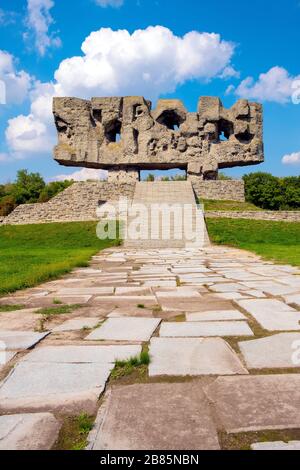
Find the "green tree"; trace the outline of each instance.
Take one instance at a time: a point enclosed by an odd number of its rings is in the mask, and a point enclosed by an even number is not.
[[[26,170],[20,170],[17,174],[17,178],[15,183],[13,186],[12,194],[17,204],[32,203],[36,202],[39,198],[41,191],[45,188],[45,183],[42,177],[39,173],[30,173]]]
[[[64,181],[57,181],[48,183],[42,190],[39,197],[38,202],[46,202],[73,184],[73,181],[66,180]]]
[[[10,214],[15,208],[16,206],[16,202],[13,196],[9,195],[6,195],[0,199],[0,215],[5,217],[6,216]]]
[[[154,182],[155,180],[155,176],[153,174],[149,174],[146,179],[147,182]]]

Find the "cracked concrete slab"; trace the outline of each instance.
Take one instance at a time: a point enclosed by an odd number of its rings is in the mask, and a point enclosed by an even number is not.
[[[248,372],[242,364],[237,355],[223,339],[219,338],[152,338],[149,350],[151,361],[149,367],[149,376],[189,376],[212,375],[223,375],[248,374]]]
[[[107,393],[105,401],[99,412],[96,422],[95,428],[89,436],[89,449],[94,450],[216,450],[220,448],[215,424],[205,397],[198,383],[191,382],[187,383],[138,384],[127,386],[115,387]]]
[[[300,427],[300,375],[296,374],[281,374],[279,375],[264,375],[237,377],[219,377],[212,384],[205,388],[205,392],[214,410],[222,425],[227,432],[234,433],[263,430],[290,429],[296,429]]]

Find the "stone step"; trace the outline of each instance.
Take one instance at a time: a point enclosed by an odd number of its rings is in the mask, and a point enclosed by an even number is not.
[[[136,214],[128,217],[127,224],[127,228],[131,228],[134,220],[139,226],[139,230],[143,235],[142,239],[136,240],[128,235],[125,240],[125,248],[132,248],[146,249],[157,248],[184,248],[192,246],[203,247],[209,243],[204,216],[202,211],[197,207],[192,186],[189,181],[182,181],[180,182],[138,182],[136,186],[131,208],[137,210]],[[179,217],[184,217],[184,221],[185,227],[181,228],[176,214],[171,214],[176,205],[180,211]],[[193,240],[186,231],[187,227],[192,232]],[[171,210],[170,215],[166,212],[167,206],[175,206],[170,208]]]

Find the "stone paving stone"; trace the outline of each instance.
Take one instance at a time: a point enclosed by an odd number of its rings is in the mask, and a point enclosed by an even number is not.
[[[298,294],[286,296],[284,298],[285,302],[292,305],[296,305],[299,309],[300,307],[300,293]]]
[[[152,318],[154,317],[153,310],[145,308],[133,307],[131,308],[119,308],[115,309],[107,315],[107,318],[112,318],[131,317],[143,317]]]
[[[256,290],[248,290],[250,291],[245,291],[243,292],[244,296],[249,296],[257,298],[266,298],[266,296],[263,292]]]
[[[36,413],[34,414],[26,414],[8,415],[0,416],[0,450],[50,450],[59,436],[60,424],[52,414],[48,413]]]
[[[244,285],[250,288],[255,290],[259,290],[271,295],[278,296],[295,293],[297,291],[297,287],[294,287],[286,285],[280,284],[280,283],[273,280],[269,280],[271,281],[248,282],[243,282]]]
[[[152,338],[150,345],[150,353],[151,361],[149,367],[149,376],[189,376],[212,375],[225,375],[248,374],[248,372],[244,367],[235,353],[223,339],[219,338]]]
[[[229,283],[223,283],[215,284],[209,288],[215,292],[238,292],[247,290],[248,289],[244,286],[238,283],[231,283],[227,282]]]
[[[160,337],[214,337],[221,336],[219,337],[240,336],[253,336],[254,334],[246,322],[242,321],[206,321],[202,322],[163,322],[160,329]]]
[[[150,289],[143,286],[133,286],[131,287],[126,286],[122,287],[117,287],[115,293],[118,296],[125,296],[130,295],[128,296],[135,295],[150,295],[152,294]]]
[[[266,368],[270,369],[275,368],[291,368],[296,367],[300,368],[300,352],[297,357],[296,350],[300,351],[300,333],[281,333],[272,336],[255,340],[239,342],[239,347],[242,353],[248,368],[253,369],[261,369]]]
[[[288,442],[278,441],[276,442],[267,442],[255,443],[251,445],[251,450],[258,451],[291,451],[300,450],[300,441],[292,441]]]
[[[177,287],[167,291],[165,290],[160,291],[158,290],[155,291],[155,295],[156,295],[158,299],[165,299],[165,298],[169,299],[180,298],[191,298],[191,297],[200,299],[201,295],[196,289],[193,289],[189,287]]]
[[[41,363],[21,362],[15,367],[0,385],[0,412],[37,411],[62,411],[66,414],[78,414],[78,409],[81,412],[94,413],[96,408],[98,399],[104,388],[107,380],[113,367],[113,364],[105,363]]]
[[[214,311],[211,311],[194,313],[186,314],[186,321],[191,322],[213,321],[234,320],[247,320],[247,318],[242,313],[237,310],[218,310]]]
[[[127,360],[140,354],[142,349],[140,345],[118,345],[106,346],[102,345],[90,346],[83,345],[79,346],[73,345],[75,346],[48,346],[37,348],[22,358],[20,362],[55,363],[72,363],[76,364],[81,363],[98,363],[102,364],[109,363],[113,363],[117,360]]]
[[[148,280],[143,282],[144,287],[145,286],[152,287],[176,287],[177,283],[176,280],[155,280],[151,279],[153,280]]]
[[[214,408],[216,414],[222,425],[227,432],[234,433],[273,429],[296,429],[300,427],[300,374],[281,374],[279,375],[262,375],[239,377],[219,377],[212,384],[205,388],[205,392],[210,402]]]
[[[128,317],[126,318],[110,318],[103,323],[103,325],[95,330],[87,336],[86,340],[103,340],[126,341],[149,341],[152,335],[160,323],[161,319],[151,318],[144,318]]]
[[[31,308],[57,307],[54,300],[60,300],[63,304],[68,305],[72,305],[87,304],[92,297],[91,295],[80,295],[76,296],[68,295],[59,295],[55,294],[50,297],[48,296],[41,298],[32,298],[27,302],[27,306]]]
[[[245,298],[245,295],[244,295],[239,292],[231,292],[227,293],[221,293],[215,294],[220,298],[226,299],[228,300],[232,300],[241,299]]]
[[[96,422],[95,428],[89,436],[89,449],[96,450],[219,450],[219,443],[216,428],[205,397],[198,383],[184,383],[138,384],[120,387],[115,387],[107,393],[105,401],[99,412]]]
[[[6,365],[7,364],[15,357],[17,353],[14,351],[6,351],[2,346],[1,341],[0,343],[0,373],[2,369],[3,370]]]
[[[237,304],[255,318],[260,325],[265,329],[269,331],[285,331],[300,330],[300,313],[291,307],[280,301],[273,299],[247,299],[245,300],[236,300]]]
[[[6,345],[6,350],[25,350],[34,346],[49,334],[49,332],[42,333],[38,333],[29,331],[10,331],[6,330],[6,331],[2,330],[0,333],[0,341]]]
[[[59,289],[56,293],[57,296],[61,296],[72,295],[76,296],[79,295],[111,295],[115,292],[113,287],[95,287],[83,288],[77,287],[75,288],[67,288]]]
[[[87,328],[91,329],[97,326],[100,320],[101,319],[99,319],[95,317],[90,318],[88,317],[79,317],[72,319],[68,320],[62,324],[52,329],[52,332],[60,332],[73,331],[82,330],[83,328]]]

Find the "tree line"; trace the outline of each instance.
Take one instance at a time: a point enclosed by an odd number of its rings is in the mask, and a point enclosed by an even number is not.
[[[46,202],[63,190],[70,186],[73,182],[68,180],[64,181],[58,181],[46,183],[39,173],[29,173],[26,169],[18,171],[16,179],[14,182],[0,185],[0,216],[6,216],[15,209],[18,205],[29,203]]]

